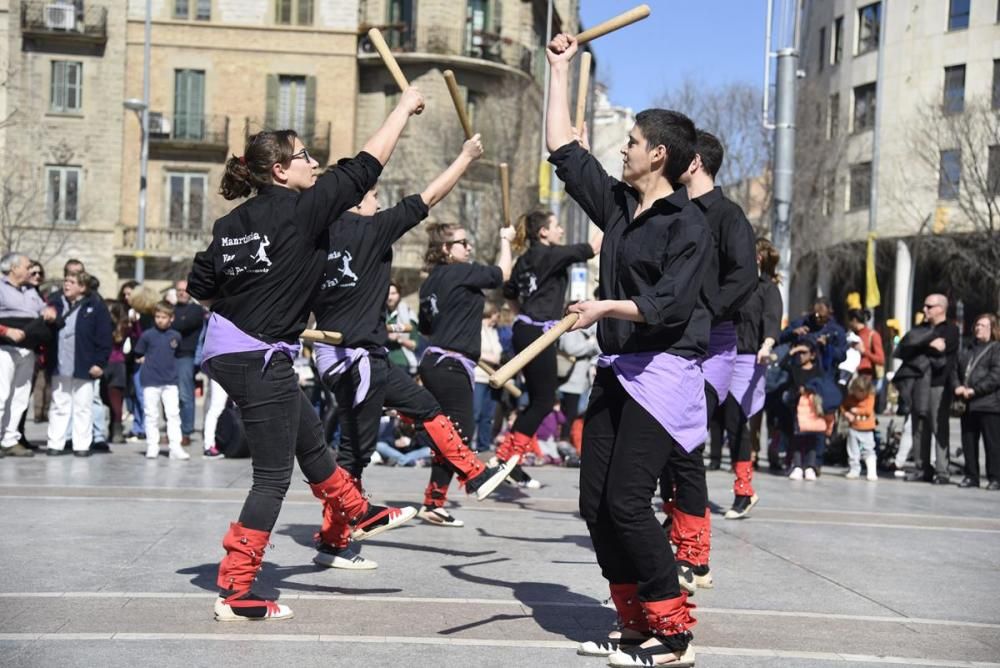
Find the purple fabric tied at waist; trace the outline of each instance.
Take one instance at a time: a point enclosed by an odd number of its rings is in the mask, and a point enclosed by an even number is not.
[[[707,418],[703,375],[697,362],[664,352],[645,352],[614,355],[601,355],[598,359],[598,367],[611,367],[620,383],[629,395],[657,420],[685,451],[690,452],[705,442],[707,429]]]
[[[750,418],[762,410],[765,400],[765,381],[767,365],[757,364],[756,354],[739,354],[736,358],[733,369],[730,392],[739,403],[745,417]]]
[[[733,373],[733,368],[737,355],[737,335],[733,321],[724,321],[712,327],[709,342],[707,356],[700,361],[705,381],[709,383],[715,391],[720,403],[724,402],[730,390]]]
[[[435,367],[445,359],[453,359],[459,362],[463,367],[469,376],[471,386],[474,390],[475,382],[475,372],[476,364],[470,359],[462,354],[435,346],[429,346],[425,350],[421,359],[428,354],[436,354],[440,357],[434,362]]]
[[[536,321],[525,315],[519,314],[513,321],[527,324],[541,328],[545,333],[561,321],[558,320]]]
[[[322,380],[329,372],[340,373],[346,373],[353,365],[358,364],[359,376],[359,384],[354,395],[353,408],[361,403],[367,396],[370,388],[371,380],[370,352],[364,348],[353,348],[318,343],[314,345],[315,360]]]
[[[262,373],[266,370],[274,353],[279,352],[287,355],[290,360],[295,360],[301,349],[301,344],[291,344],[281,341],[270,344],[255,338],[246,333],[226,318],[216,313],[212,313],[209,319],[206,334],[201,367],[204,372],[210,375],[207,364],[210,359],[220,355],[245,352],[265,351]]]

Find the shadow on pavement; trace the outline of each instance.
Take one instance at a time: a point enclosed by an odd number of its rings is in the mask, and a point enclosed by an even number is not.
[[[471,558],[488,556],[496,553],[495,550],[471,552],[452,549],[391,541],[370,539],[360,542],[354,541],[350,544],[360,553],[365,545],[393,548],[412,551],[440,554],[447,556],[464,557]],[[274,533],[291,537],[297,543],[310,548],[314,546],[313,536],[316,529],[316,525],[289,524]],[[407,525],[393,530],[394,532],[409,528]]]
[[[560,538],[532,538],[515,535],[510,536],[492,533],[485,529],[477,527],[476,531],[483,537],[533,543],[560,544],[572,544],[593,551],[593,547],[591,539],[589,535],[565,535]]]
[[[281,597],[278,587],[284,590],[344,594],[344,595],[392,594],[402,592],[400,588],[360,588],[338,587],[294,582],[287,579],[304,574],[312,574],[325,569],[311,564],[289,567],[282,567],[265,561],[254,587],[254,592],[264,597],[276,600]],[[218,569],[218,563],[209,563],[178,570],[177,574],[192,575],[191,584],[204,590],[214,592],[219,590],[216,584]]]

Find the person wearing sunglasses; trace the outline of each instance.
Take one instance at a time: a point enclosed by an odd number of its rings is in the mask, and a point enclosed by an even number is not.
[[[388,209],[380,210],[377,189],[371,188],[359,205],[346,212],[330,226],[326,272],[314,309],[318,329],[342,333],[341,345],[315,344],[314,351],[320,378],[335,396],[341,435],[337,458],[340,465],[350,473],[358,486],[376,448],[380,420],[384,408],[397,410],[403,418],[425,432],[437,457],[458,475],[466,490],[482,500],[496,489],[509,472],[505,467],[485,467],[465,443],[432,394],[418,385],[405,370],[388,361],[385,299],[391,279],[392,245],[427,216],[430,209],[444,198],[483,151],[478,133],[465,142],[458,157],[419,194],[410,195]],[[378,566],[352,550],[349,534],[341,516],[327,513],[317,540],[318,551],[313,563],[331,568],[370,569]]]
[[[331,223],[351,207],[357,205],[377,181],[411,115],[421,113],[425,103],[419,90],[410,86],[380,128],[355,156],[317,176],[317,165],[294,130],[264,131],[248,137],[243,156],[228,159],[220,190],[227,200],[250,198],[214,223],[210,247],[196,255],[188,281],[188,293],[211,308],[201,366],[240,407],[251,455],[254,480],[237,522],[232,523],[222,542],[226,552],[216,580],[221,593],[214,603],[215,618],[224,621],[291,619],[291,609],[251,590],[290,482],[295,459],[325,512],[342,517],[359,540],[395,527],[415,516],[416,510],[370,505],[355,487],[348,472],[338,467],[324,439],[322,425],[300,386],[293,363],[322,276]]]

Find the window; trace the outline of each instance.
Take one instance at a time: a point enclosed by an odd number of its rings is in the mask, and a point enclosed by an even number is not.
[[[77,167],[54,166],[46,168],[46,217],[49,224],[79,223],[79,209],[78,204],[81,175],[81,169]]]
[[[993,60],[993,67],[992,92],[992,109],[1000,109],[1000,60]]]
[[[829,107],[827,116],[828,120],[827,135],[827,139],[833,139],[838,135],[839,127],[839,93],[835,93],[829,96]]]
[[[1000,145],[991,145],[988,150],[987,194],[994,197],[1000,195]]]
[[[880,26],[880,3],[874,3],[858,9],[858,40],[856,53],[859,55],[878,49]]]
[[[175,139],[198,140],[204,138],[205,127],[204,104],[204,86],[205,72],[200,70],[184,70],[175,70],[175,88],[173,136]]]
[[[51,72],[51,86],[50,111],[63,113],[78,112],[82,110],[82,62],[53,61]]]
[[[969,27],[970,9],[970,0],[949,0],[948,29],[950,31],[965,29]]]
[[[940,151],[939,183],[938,188],[938,198],[944,200],[954,200],[958,198],[960,186],[961,168],[961,153],[959,149],[953,149]]]
[[[865,84],[854,88],[854,100],[853,131],[857,133],[873,128],[875,123],[876,105],[876,83]]]
[[[203,21],[208,21],[211,17],[211,0],[174,0],[174,10],[173,15],[175,19],[189,20],[192,19]],[[191,15],[193,10],[194,16]]]
[[[388,44],[395,49],[401,49],[412,48],[414,12],[414,0],[392,0],[388,3],[387,24],[386,30]]]
[[[822,72],[824,68],[825,62],[828,57],[826,39],[826,28],[821,26],[818,36],[818,57],[817,61],[818,71]]]
[[[957,65],[959,66],[946,67],[944,71],[944,90],[943,109],[945,114],[961,113],[964,109],[965,75],[965,65]]]
[[[490,36],[486,33],[491,33],[493,27],[491,13],[490,0],[467,0],[466,25],[466,35],[465,54],[474,57],[486,57],[491,44]]]
[[[849,200],[849,211],[853,211],[866,208],[870,205],[871,177],[871,162],[864,162],[850,166]]]
[[[275,0],[275,17],[276,23],[283,25],[313,25],[313,0]]]
[[[831,58],[831,64],[836,65],[840,63],[842,59],[843,47],[843,17],[837,17],[834,21],[833,28]]]
[[[265,126],[271,129],[295,129],[307,147],[314,137],[316,121],[315,116],[316,78],[312,76],[292,75],[268,75]]]
[[[178,230],[202,231],[204,225],[205,205],[205,200],[207,189],[207,175],[200,173],[167,172],[168,221],[168,228]]]
[[[829,216],[833,214],[833,207],[835,192],[835,179],[834,175],[828,173],[823,180],[822,203],[822,215]]]

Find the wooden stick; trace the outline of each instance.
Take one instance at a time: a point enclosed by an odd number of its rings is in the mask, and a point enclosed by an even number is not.
[[[579,46],[597,38],[631,24],[650,16],[650,9],[648,5],[642,4],[628,11],[618,15],[600,24],[578,34],[575,38]]]
[[[591,52],[584,52],[580,62],[580,70],[578,79],[578,83],[575,126],[578,134],[582,141],[584,127],[586,120],[586,105],[592,57]]]
[[[473,134],[472,126],[456,79],[453,70],[444,70],[443,75],[457,113],[465,134],[467,140],[472,138]]]
[[[413,323],[397,323],[389,324],[387,323],[386,327],[389,332],[396,333],[409,333],[413,331]]]
[[[371,28],[368,32],[368,36],[373,45],[381,57],[385,65],[401,90],[404,91],[410,86],[397,62],[379,29],[377,28]]]
[[[511,227],[510,202],[510,191],[509,168],[507,162],[501,162],[499,167],[501,186],[503,227]]]
[[[305,329],[299,337],[307,341],[331,344],[332,345],[340,345],[343,341],[343,337],[340,332],[319,330],[315,329]]]
[[[557,340],[560,336],[571,328],[579,320],[579,314],[571,313],[537,339],[530,344],[496,372],[490,376],[489,382],[492,387],[498,388],[512,378],[536,357]]]
[[[520,398],[522,391],[516,385],[513,380],[509,380],[504,384],[502,389],[509,393],[515,399]],[[485,362],[480,360],[476,363],[483,371],[489,375],[492,375],[497,371]]]

